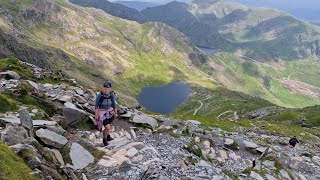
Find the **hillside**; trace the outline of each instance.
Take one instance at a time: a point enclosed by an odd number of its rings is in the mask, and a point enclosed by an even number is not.
[[[92,86],[101,87],[96,85],[108,79],[113,81],[115,90],[117,90],[124,104],[137,105],[134,98],[144,86],[163,84],[174,81],[196,82],[208,87],[213,87],[212,81],[201,71],[197,67],[206,61],[206,56],[193,46],[189,39],[181,33],[170,27],[160,23],[148,23],[141,25],[135,22],[125,20],[109,15],[102,11],[91,8],[81,8],[65,1],[57,0],[52,1],[30,0],[17,3],[10,0],[1,1],[1,10],[0,21],[1,37],[3,42],[0,51],[1,57],[16,57],[27,62],[37,64],[42,67],[47,67],[60,70],[71,78],[75,78],[88,87]]]
[[[169,179],[178,180],[183,178],[198,179],[206,178],[223,179],[247,177],[259,179],[269,178],[278,179],[309,179],[320,177],[319,139],[320,133],[318,124],[311,128],[299,126],[300,121],[307,125],[312,122],[308,115],[303,120],[297,112],[290,112],[286,109],[272,106],[266,101],[223,89],[218,89],[214,94],[207,89],[199,89],[196,93],[205,104],[202,109],[212,108],[218,117],[200,112],[199,116],[186,116],[187,110],[194,110],[195,106],[186,104],[182,113],[178,112],[175,118],[170,116],[146,114],[138,109],[128,108],[122,105],[118,107],[119,117],[112,122],[111,134],[113,138],[106,147],[102,145],[102,132],[93,128],[94,107],[96,95],[93,89],[85,89],[81,83],[67,79],[57,71],[46,69],[11,58],[0,59],[0,107],[0,175],[0,179],[108,179],[112,180],[127,179],[137,180],[146,179]],[[285,112],[279,115],[278,121],[262,117],[272,110],[276,112],[281,110]],[[294,148],[288,146],[289,138],[295,135],[299,137],[300,143]],[[307,109],[303,111],[316,118],[320,108],[316,107]],[[245,117],[247,112],[263,106],[268,107],[249,114],[251,121]],[[212,102],[208,100],[208,96],[216,96]]]
[[[141,13],[137,10],[128,6],[124,5],[120,3],[116,3],[110,2],[106,0],[69,0],[69,2],[85,7],[92,7],[100,9],[111,15],[125,19],[131,20],[134,21],[141,23],[143,23],[147,21],[147,18]]]
[[[190,4],[179,2],[172,2],[165,5],[145,9],[141,12],[150,20],[165,23],[179,30],[189,37],[197,46],[213,48],[222,51],[234,52],[254,59],[260,61],[266,61],[283,59],[287,60],[294,59],[298,59],[310,57],[319,57],[320,53],[319,38],[320,40],[320,31],[319,27],[307,23],[296,19],[288,14],[273,9],[253,8],[238,4],[225,1],[194,1]],[[166,12],[164,15],[162,12]]]

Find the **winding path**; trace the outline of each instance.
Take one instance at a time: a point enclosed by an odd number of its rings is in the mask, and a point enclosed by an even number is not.
[[[196,109],[195,110],[193,114],[194,115],[196,115],[198,111],[202,108],[203,104],[204,103],[200,100],[197,100],[200,102],[200,106]],[[211,98],[211,96],[208,97],[202,101],[205,101]]]

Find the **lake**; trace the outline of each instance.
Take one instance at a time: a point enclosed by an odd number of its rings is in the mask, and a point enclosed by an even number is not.
[[[188,98],[191,92],[191,90],[187,83],[175,82],[166,85],[160,86],[151,86],[143,88],[141,92],[138,96],[137,99],[140,105],[147,109],[149,111],[164,114],[169,114],[175,111],[177,107],[187,101]]]

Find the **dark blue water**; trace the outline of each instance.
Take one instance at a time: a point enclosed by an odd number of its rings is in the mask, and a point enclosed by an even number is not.
[[[141,92],[138,96],[137,99],[140,105],[147,109],[148,111],[165,114],[169,114],[175,111],[178,106],[187,101],[188,97],[191,92],[191,90],[189,86],[185,83],[181,83],[175,82],[176,83],[171,83],[167,85],[161,86],[152,86],[143,88]]]
[[[198,48],[205,53],[210,54],[212,54],[216,52],[216,50],[212,48],[203,47],[197,46],[197,48]]]

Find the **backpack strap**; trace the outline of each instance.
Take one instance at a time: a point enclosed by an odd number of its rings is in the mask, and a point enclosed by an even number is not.
[[[113,97],[114,95],[112,91],[111,92],[109,97],[105,97],[103,91],[100,92],[100,97],[98,105],[98,107],[99,109],[101,105],[105,98],[106,99],[112,99],[112,95]]]
[[[102,90],[100,93],[100,97],[98,105],[99,110],[100,108],[100,107],[104,99],[103,92]]]

